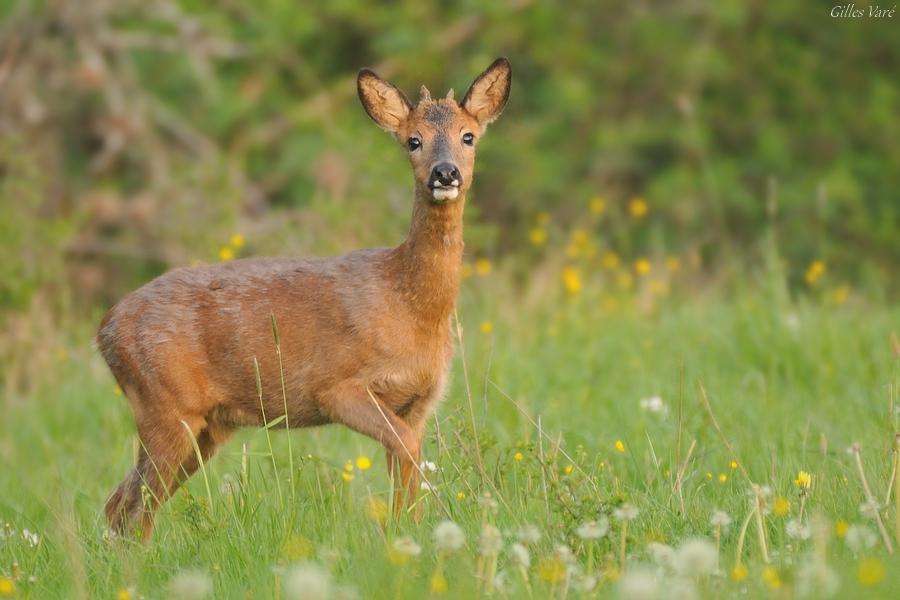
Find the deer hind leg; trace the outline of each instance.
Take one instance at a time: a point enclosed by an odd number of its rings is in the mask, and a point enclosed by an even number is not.
[[[138,420],[138,433],[141,445],[136,465],[112,494],[106,503],[105,510],[109,526],[116,532],[123,535],[138,533],[145,541],[152,533],[154,514],[187,477],[185,468],[196,470],[192,463],[196,458],[191,439],[183,423],[187,423],[191,434],[198,440],[208,438],[204,435],[205,421],[201,418],[180,418],[176,415],[159,415],[148,423],[148,419]]]

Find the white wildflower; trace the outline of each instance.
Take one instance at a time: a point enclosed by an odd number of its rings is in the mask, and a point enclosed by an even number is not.
[[[808,524],[804,524],[798,519],[791,519],[786,524],[786,533],[790,538],[800,540],[808,540],[811,536],[811,530]]]
[[[502,548],[503,544],[502,535],[499,529],[493,525],[485,524],[482,529],[480,539],[480,550],[482,555],[496,555]]]
[[[620,598],[624,600],[656,600],[662,597],[660,586],[654,573],[646,567],[638,567],[626,572],[618,582],[617,586]]]
[[[584,593],[592,592],[596,588],[598,581],[597,577],[593,575],[588,574],[580,577],[576,578],[574,584],[576,589]]]
[[[209,575],[205,572],[197,570],[182,570],[172,577],[167,586],[169,597],[180,600],[201,600],[213,594],[213,582]]]
[[[402,536],[394,541],[392,545],[395,551],[403,555],[415,557],[421,553],[421,548],[410,536]]]
[[[625,503],[614,510],[613,514],[616,519],[622,521],[630,521],[636,518],[639,513],[638,509],[629,503]]]
[[[859,506],[859,511],[861,515],[868,518],[875,519],[880,511],[880,507],[878,503],[873,499],[867,501]]]
[[[513,543],[510,548],[511,553],[518,564],[525,569],[529,568],[531,561],[529,550],[521,543]]]
[[[723,511],[719,510],[715,510],[712,515],[710,522],[714,528],[719,528],[724,529],[728,527],[731,523],[731,518],[728,514]]]
[[[840,579],[836,572],[827,566],[824,562],[814,560],[799,567],[796,573],[796,589],[799,597],[812,597],[818,599],[830,597],[836,593],[840,586]]]
[[[489,512],[496,513],[498,509],[498,503],[490,494],[486,494],[478,498],[478,502],[481,507]]]
[[[668,413],[668,408],[660,396],[656,395],[648,398],[644,398],[640,400],[640,407],[643,411],[665,417]]]
[[[608,533],[610,526],[608,518],[605,516],[601,516],[599,520],[585,522],[576,529],[576,534],[581,538],[587,540],[592,540],[602,538]]]
[[[438,469],[437,465],[431,461],[424,460],[420,464],[420,469],[423,471],[436,472]]]
[[[435,485],[423,480],[420,484],[420,490],[425,491],[433,491],[437,488],[436,487]]]
[[[27,528],[22,530],[22,536],[25,540],[30,546],[34,547],[38,545],[40,541],[40,536],[36,533],[29,531]]]
[[[284,580],[285,597],[289,600],[331,600],[334,595],[334,588],[331,575],[317,564],[311,563],[302,563],[290,569]]]
[[[873,548],[877,541],[877,536],[869,527],[862,525],[850,525],[845,535],[844,540],[847,545],[853,552],[857,553],[863,550]]]
[[[525,545],[532,545],[538,542],[541,536],[540,530],[535,526],[530,524],[526,524],[518,531],[518,537],[520,542]]]
[[[657,542],[650,542],[647,546],[648,553],[655,564],[666,569],[674,570],[674,566],[675,550],[670,546],[666,544]]]
[[[465,542],[465,536],[461,528],[455,523],[451,521],[443,521],[436,526],[434,532],[434,541],[438,548],[443,551],[455,551],[461,549]]]
[[[716,568],[717,554],[715,545],[705,538],[692,538],[683,542],[675,552],[674,563],[675,570],[682,575],[690,578],[712,574]]]

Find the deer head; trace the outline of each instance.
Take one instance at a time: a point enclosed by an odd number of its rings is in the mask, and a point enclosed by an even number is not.
[[[368,69],[361,70],[358,76],[358,93],[366,112],[379,126],[392,134],[406,148],[415,178],[417,195],[436,204],[443,204],[465,197],[472,180],[476,147],[487,126],[499,116],[507,102],[511,85],[511,68],[507,59],[498,57],[473,83],[461,101],[456,102],[452,88],[443,99],[433,100],[426,87],[422,86],[418,104],[414,107],[403,92]]]

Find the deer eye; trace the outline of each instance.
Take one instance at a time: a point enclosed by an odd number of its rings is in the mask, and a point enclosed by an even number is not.
[[[414,151],[421,147],[421,142],[418,138],[414,137],[410,137],[407,141],[407,145],[410,151]]]
[[[463,143],[470,146],[474,145],[474,135],[471,133],[465,133],[462,138]]]

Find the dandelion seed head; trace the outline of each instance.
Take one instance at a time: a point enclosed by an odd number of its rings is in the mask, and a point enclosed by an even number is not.
[[[864,525],[857,525],[855,524],[848,527],[844,536],[844,542],[853,552],[858,553],[863,550],[871,549],[877,543],[877,537],[874,531]]]
[[[482,555],[496,555],[502,549],[503,543],[501,531],[496,526],[489,524],[485,524],[482,528],[479,544],[480,550]]]
[[[526,524],[518,531],[518,538],[521,543],[526,546],[535,544],[541,539],[541,531],[535,526],[531,524]]]
[[[284,580],[284,587],[285,597],[289,600],[330,600],[333,596],[334,585],[330,574],[317,564],[313,563],[302,563],[288,570]]]
[[[410,536],[403,536],[395,539],[392,545],[393,550],[400,554],[412,557],[418,556],[421,552],[421,546],[414,541]]]
[[[213,594],[213,583],[211,578],[206,572],[198,570],[182,570],[175,574],[169,582],[167,586],[169,597],[181,600],[201,600]]]
[[[434,540],[436,545],[440,550],[450,552],[458,550],[465,544],[465,536],[462,530],[457,524],[452,521],[447,520],[440,523],[435,527],[434,534]]]
[[[662,597],[660,584],[654,572],[646,567],[637,567],[626,572],[617,582],[618,596],[624,600],[656,600]]]
[[[639,513],[638,509],[629,503],[625,503],[614,510],[613,514],[616,519],[620,521],[630,521],[635,519]]]
[[[786,524],[786,533],[790,538],[798,540],[808,540],[811,536],[811,530],[808,524],[804,524],[798,519],[791,519]]]
[[[530,567],[531,559],[528,549],[521,543],[513,543],[510,547],[510,552],[517,564],[526,569]]]
[[[710,521],[711,525],[715,528],[721,528],[723,529],[727,527],[731,524],[731,518],[728,514],[723,511],[719,510],[715,510],[712,515]]]
[[[576,529],[576,534],[581,538],[587,540],[592,540],[602,538],[608,533],[610,526],[608,518],[605,516],[601,516],[598,520],[585,522]]]
[[[715,545],[705,538],[692,538],[681,543],[675,552],[674,565],[676,572],[685,577],[695,577],[712,574],[716,567],[717,559],[717,554]]]

